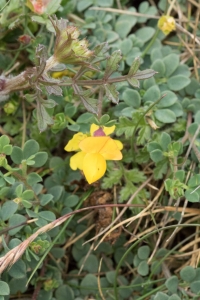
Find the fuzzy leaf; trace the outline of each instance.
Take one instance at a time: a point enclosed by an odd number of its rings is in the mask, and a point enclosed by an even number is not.
[[[142,80],[147,79],[155,75],[157,72],[151,69],[145,69],[147,70],[137,72],[134,76],[135,79]]]
[[[138,56],[133,62],[130,68],[128,75],[131,77],[138,71],[140,64],[140,59]]]
[[[113,103],[118,104],[119,100],[118,94],[120,93],[117,90],[115,85],[113,84],[109,85],[111,84],[106,84],[104,85],[106,93],[106,97],[109,97],[107,98],[113,102]]]
[[[47,128],[47,125],[52,125],[54,122],[52,118],[50,117],[45,108],[42,104],[38,102],[37,105],[37,113],[38,127],[41,133],[43,131]]]
[[[53,94],[57,96],[62,96],[62,90],[59,86],[53,85],[49,86],[45,86],[46,90],[47,90],[48,94]]]
[[[138,88],[140,87],[140,84],[138,80],[134,78],[127,78],[128,83],[132,86]]]
[[[118,67],[119,67],[118,63],[120,62],[122,58],[120,50],[116,50],[116,52],[115,50],[107,60],[107,63],[105,73],[105,78],[107,79],[113,72],[117,71]]]

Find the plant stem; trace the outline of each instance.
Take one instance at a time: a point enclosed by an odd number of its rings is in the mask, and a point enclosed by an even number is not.
[[[152,38],[146,47],[141,55],[141,57],[144,57],[147,53],[154,43],[157,37],[160,30],[158,29],[160,28],[157,28]]]

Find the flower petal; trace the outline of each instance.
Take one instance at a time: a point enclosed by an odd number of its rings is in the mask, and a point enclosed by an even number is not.
[[[83,161],[86,154],[87,153],[80,151],[82,152],[79,152],[74,155],[70,158],[70,166],[72,170],[76,170],[78,169],[83,170]]]
[[[106,169],[106,162],[102,155],[98,153],[92,153],[90,154],[86,154],[83,161],[83,171],[87,181],[90,184],[96,181],[102,177],[105,173]]]
[[[99,153],[107,160],[121,160],[122,158],[122,154],[118,147],[118,145],[114,140],[107,136],[103,137],[88,137],[84,139],[84,140],[80,142],[79,146],[81,150],[87,153]]]
[[[72,151],[76,151],[80,150],[79,145],[79,144],[83,139],[87,138],[87,135],[82,133],[83,132],[78,132],[78,133],[73,136],[73,137],[68,143],[65,147],[64,149],[69,152]]]
[[[115,129],[116,126],[114,125],[110,127],[103,126],[103,130],[106,135],[109,135],[113,133]]]
[[[110,127],[102,126],[102,128],[103,130],[106,135],[109,135],[114,132],[116,126],[114,125]],[[90,128],[90,135],[93,136],[94,132],[98,130],[98,129],[101,127],[95,124],[92,124]]]
[[[94,132],[100,128],[101,127],[93,123],[90,127],[90,135],[93,136]]]
[[[123,149],[123,144],[120,142],[122,141],[116,140],[113,141],[117,144],[118,149],[121,150]]]

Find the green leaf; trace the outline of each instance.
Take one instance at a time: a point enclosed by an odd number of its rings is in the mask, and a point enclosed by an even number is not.
[[[145,26],[145,27],[138,29],[135,33],[135,35],[139,38],[145,43],[150,40],[153,36],[155,32],[155,29],[152,27]]]
[[[191,283],[190,286],[192,292],[196,294],[199,294],[200,292],[200,281],[195,281]]]
[[[163,91],[161,94],[161,96],[164,96],[159,102],[157,105],[157,107],[162,108],[168,107],[173,105],[177,100],[177,98],[176,94],[168,90],[167,91]]]
[[[34,192],[31,190],[26,190],[22,193],[21,197],[26,200],[30,200],[34,198]]]
[[[31,186],[32,186],[38,182],[42,181],[42,177],[37,174],[38,173],[33,172],[31,173],[29,173],[27,177],[27,183]]]
[[[23,190],[23,184],[19,184],[16,188],[15,193],[17,196],[17,197],[21,197]]]
[[[139,258],[139,259],[143,260],[147,260],[150,254],[150,247],[146,245],[144,246],[139,247],[138,252],[137,250],[137,254]]]
[[[161,135],[160,140],[160,144],[163,150],[166,151],[167,151],[168,147],[168,146],[171,142],[171,138],[169,134],[165,132],[164,131]]]
[[[119,96],[118,98],[119,92],[117,90],[115,85],[113,84],[105,84],[104,86],[106,93],[106,97],[111,101],[116,104],[118,104],[119,100]]]
[[[22,278],[26,276],[26,266],[24,262],[23,260],[22,262],[22,259],[18,260],[8,271],[9,275],[14,278]]]
[[[0,281],[0,295],[2,296],[6,296],[10,294],[10,290],[9,286],[6,282],[2,281]]]
[[[162,292],[157,292],[155,296],[154,295],[154,300],[168,300],[169,296]]]
[[[8,220],[11,216],[12,217],[17,210],[18,208],[18,204],[11,200],[12,201],[8,201],[3,204],[1,208],[1,219],[4,221]]]
[[[153,161],[157,163],[158,162],[162,160],[163,160],[164,156],[163,157],[163,152],[161,150],[157,149],[155,150],[154,150],[150,152],[150,156]]]
[[[79,269],[82,265],[84,261],[83,271],[84,270],[90,273],[94,273],[98,272],[98,268],[99,262],[96,256],[92,254],[90,254],[87,258],[86,262],[84,257],[79,261],[78,265]]]
[[[128,83],[133,87],[139,88],[140,86],[140,84],[138,80],[134,78],[127,78]]]
[[[140,61],[140,57],[137,57],[133,62],[129,70],[128,76],[129,75],[131,78],[134,74],[135,75],[139,68],[141,62]]]
[[[13,147],[10,145],[5,145],[3,148],[3,153],[6,155],[11,155]]]
[[[67,296],[67,300],[72,300],[76,299],[74,297],[74,293],[72,289],[72,288],[67,285],[62,285],[56,290],[55,295],[57,300],[66,300],[66,296]]]
[[[135,79],[142,80],[147,79],[155,75],[157,73],[153,70],[151,69],[147,69],[143,71],[138,71],[134,76]]]
[[[37,115],[38,127],[41,133],[42,132],[47,128],[47,125],[51,125],[55,122],[53,120],[47,112],[44,106],[38,101],[37,104]]]
[[[195,189],[189,189],[185,192],[185,196],[188,201],[193,203],[198,202],[199,202],[200,198],[199,194],[195,191],[193,190]]]
[[[162,179],[164,174],[166,174],[166,173],[168,169],[168,161],[167,163],[166,159],[163,160],[157,163],[156,167],[154,169],[154,177],[156,180],[161,179]]]
[[[46,20],[47,21],[44,17],[40,16],[35,16],[37,15],[31,17],[31,19],[32,21],[40,24],[46,24]]]
[[[165,71],[165,64],[164,64],[162,59],[156,59],[151,66],[151,68],[157,72],[159,73],[157,75],[156,73],[156,77],[164,77]]]
[[[129,120],[128,118],[124,117],[120,117],[119,120],[119,124],[117,128],[117,131],[116,132],[118,136],[120,136],[125,133],[126,138],[130,138],[132,136],[135,126],[135,122],[136,124],[135,120]]]
[[[143,97],[143,101],[145,102],[149,101],[147,102],[156,102],[161,96],[159,87],[156,85],[153,86],[149,88],[148,88]]]
[[[149,266],[146,261],[142,261],[142,263],[141,261],[137,268],[138,274],[140,274],[142,276],[147,276],[149,272]]]
[[[55,214],[53,212],[49,211],[42,211],[38,213],[39,216],[44,219],[51,222],[52,220],[53,222],[56,218]]]
[[[87,8],[94,3],[93,2],[92,0],[79,0],[77,4],[77,9],[80,13],[81,12]]]
[[[16,164],[20,164],[23,158],[23,153],[21,149],[22,148],[20,148],[16,146],[15,147],[14,145],[13,150],[11,154],[11,157],[12,161]]]
[[[169,109],[159,109],[155,112],[155,116],[157,120],[163,123],[167,123],[166,124],[170,123],[174,123],[176,120],[176,115]]]
[[[192,188],[196,187],[200,185],[200,174],[197,174],[193,176],[189,179],[188,184],[189,187]]]
[[[69,207],[73,207],[76,206],[80,199],[79,198],[77,195],[70,195],[70,197],[69,195],[65,201],[65,206]]]
[[[64,187],[60,185],[60,186],[58,185],[56,186],[55,186],[49,189],[48,192],[53,195],[54,199],[53,197],[54,202],[57,202],[60,198],[61,197],[64,190]]]
[[[43,166],[46,162],[48,158],[48,154],[45,152],[39,152],[35,155],[34,162],[36,162],[32,165],[35,167],[39,167]]]
[[[49,194],[43,194],[38,198],[40,198],[40,202],[41,206],[45,206],[46,205],[50,202],[51,202],[52,198],[53,200],[53,195]]]
[[[14,214],[9,220],[9,227],[16,226],[23,223],[27,221],[27,218],[22,215],[16,214]],[[26,225],[22,225],[22,226],[17,227],[13,229],[9,230],[9,235],[12,236],[13,236],[25,226]]]
[[[119,35],[121,39],[125,38],[130,31],[131,31],[132,27],[136,24],[138,18],[133,15],[120,15],[115,24],[115,30]],[[132,9],[128,9],[128,11],[131,11],[136,12],[136,9],[134,8],[130,8]]]
[[[105,70],[105,74],[104,76],[106,79],[110,77],[110,76],[113,72],[117,71],[118,67],[119,67],[118,63],[120,62],[122,58],[120,50],[116,50],[116,52],[115,50],[107,60],[106,68]]]
[[[189,78],[182,75],[175,75],[177,76],[170,77],[167,83],[169,88],[170,89],[174,91],[178,91],[184,88],[190,83],[190,79]]]
[[[116,271],[109,271],[107,272],[106,273],[106,277],[108,281],[110,284],[114,284],[115,277],[116,275]]]
[[[10,291],[11,294],[16,294],[20,292],[23,293],[27,290],[27,286],[26,285],[27,281],[27,277],[22,277],[24,278],[13,278],[9,281]]]
[[[53,14],[58,10],[60,6],[61,0],[51,0],[48,4],[45,11],[48,15],[52,15]]]
[[[132,89],[128,88],[123,92],[122,97],[122,98],[127,105],[130,106],[131,106],[135,108],[139,108],[141,103],[141,99],[140,94],[136,91]]]
[[[185,267],[181,269],[180,274],[180,276],[182,279],[183,280],[190,283],[191,282],[192,282],[196,275],[196,270],[191,266],[185,266]]]
[[[174,275],[175,276],[172,276],[166,280],[165,284],[168,290],[172,293],[176,293],[178,288],[178,284],[179,282],[178,277]]]
[[[23,152],[23,159],[27,159],[31,156],[36,154],[39,150],[39,145],[35,140],[31,139],[32,140],[28,140],[24,145]]]
[[[165,74],[166,77],[170,77],[177,68],[179,65],[179,55],[173,53],[171,54],[167,55],[169,56],[164,57],[163,62],[164,62],[166,71]]]
[[[97,280],[96,276],[92,274],[87,274],[82,280],[80,284],[80,289],[81,295],[87,296],[87,295],[91,293],[91,290],[94,291],[97,289],[98,289]],[[65,300],[66,300],[66,296],[65,295]]]

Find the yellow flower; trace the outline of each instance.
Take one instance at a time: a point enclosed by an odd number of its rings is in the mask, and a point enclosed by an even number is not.
[[[124,147],[121,142],[113,139],[107,135],[111,134],[115,130],[115,126],[110,127],[100,126],[92,124],[90,128],[90,135],[84,134],[80,132],[74,135],[72,139],[68,143],[65,147],[65,151],[80,151],[72,156],[70,160],[70,167],[74,170],[78,169],[82,170],[89,184],[93,183],[99,179],[105,174],[106,168],[106,160],[122,160],[122,154],[120,150]]]
[[[158,28],[166,35],[170,33],[172,31],[176,29],[175,21],[173,17],[166,15],[164,15],[159,19],[158,24]]]

